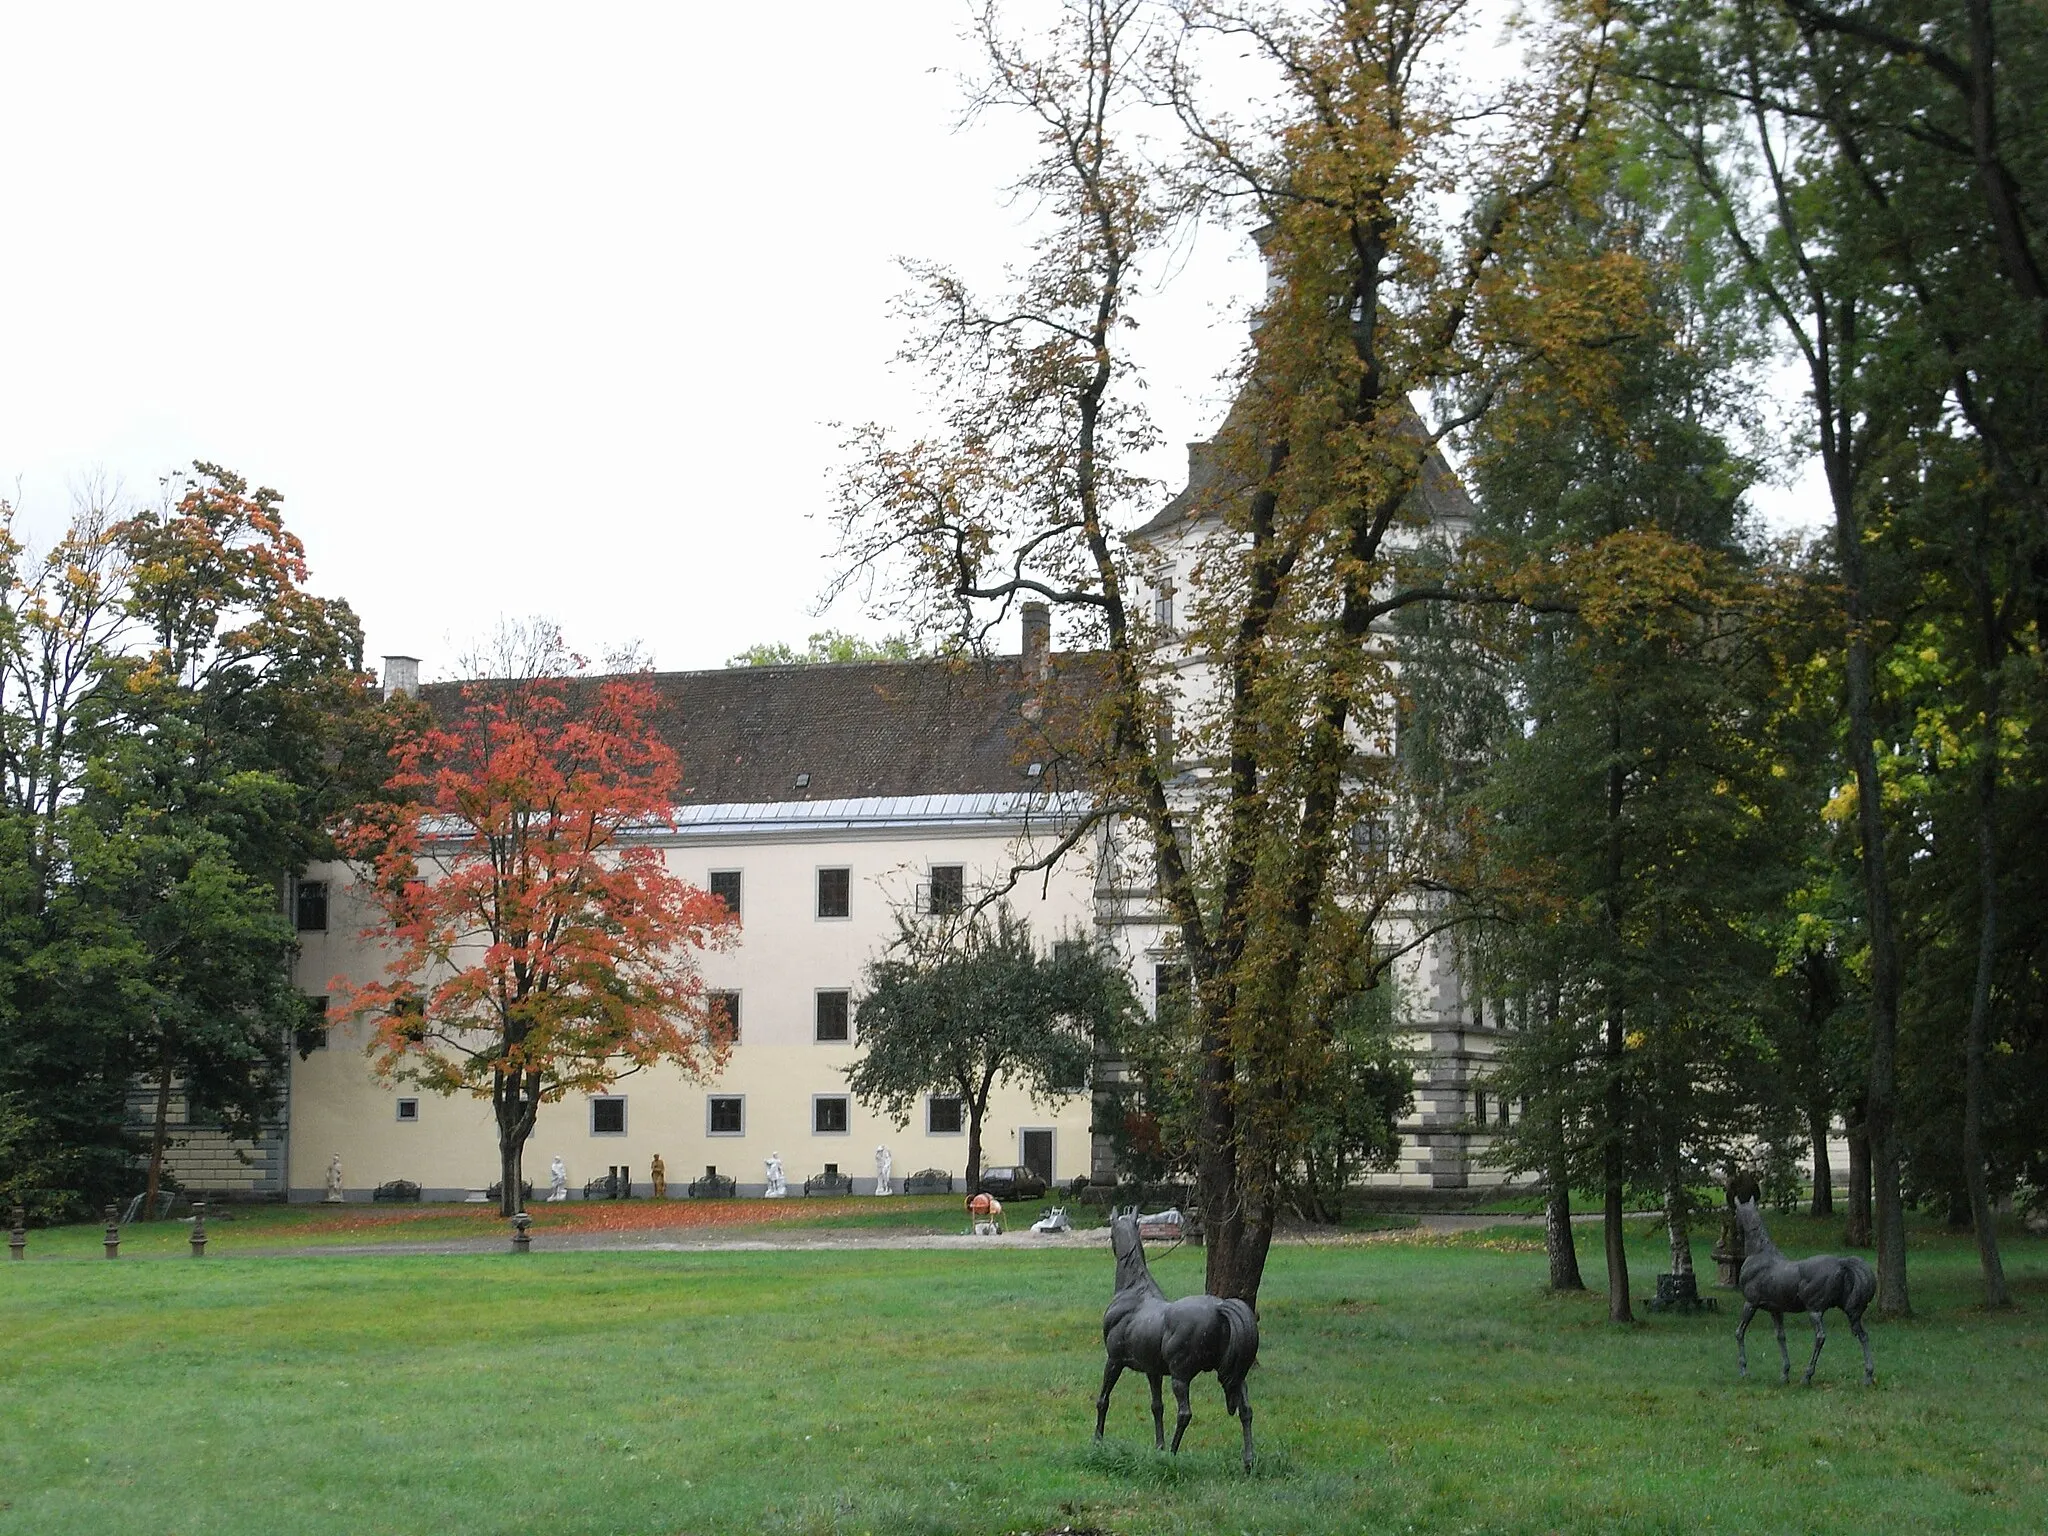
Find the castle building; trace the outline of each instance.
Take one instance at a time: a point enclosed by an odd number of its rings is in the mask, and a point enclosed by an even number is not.
[[[526,1176],[540,1186],[550,1159],[563,1158],[573,1192],[621,1167],[643,1194],[658,1154],[675,1189],[711,1168],[758,1195],[769,1155],[778,1156],[792,1184],[832,1170],[871,1190],[877,1147],[889,1146],[897,1178],[928,1167],[963,1176],[967,1122],[957,1099],[927,1097],[904,1127],[867,1112],[849,1093],[845,1073],[859,1047],[855,1010],[863,966],[889,946],[900,914],[950,910],[1051,849],[1071,826],[1087,787],[1064,781],[1039,728],[1047,681],[1085,691],[1090,659],[1053,656],[1046,610],[1027,604],[1018,654],[965,664],[937,660],[755,667],[654,675],[658,728],[683,762],[684,792],[671,829],[650,836],[675,874],[724,898],[741,916],[740,942],[699,962],[707,988],[724,994],[738,1037],[724,1070],[704,1083],[665,1067],[634,1073],[609,1092],[544,1106],[526,1152]],[[464,1198],[499,1177],[495,1132],[487,1102],[434,1096],[372,1074],[365,1026],[334,1026],[293,1059],[285,1117],[257,1146],[235,1146],[203,1126],[184,1126],[170,1163],[190,1188],[320,1199],[331,1159],[339,1157],[348,1199],[403,1178],[434,1199]],[[1375,1181],[1409,1187],[1459,1187],[1500,1177],[1482,1164],[1486,1125],[1508,1108],[1484,1097],[1496,1026],[1462,985],[1455,950],[1440,940],[1419,948],[1398,971],[1397,1018],[1416,1056],[1417,1091],[1398,1166]],[[1109,839],[1086,839],[1007,896],[1041,943],[1079,935],[1113,944],[1149,1007],[1174,975],[1172,939],[1147,883]],[[1085,1088],[1047,1103],[999,1086],[984,1128],[983,1161],[1028,1165],[1053,1184],[1116,1173]],[[309,997],[378,975],[383,961],[348,866],[311,867],[290,894],[302,941],[296,979]],[[1173,647],[1177,604],[1199,584],[1202,548],[1219,533],[1213,449],[1191,447],[1189,487],[1131,539],[1149,574],[1154,621]],[[1454,475],[1433,455],[1420,493],[1435,532],[1458,538],[1472,511]],[[1180,688],[1207,687],[1205,659],[1180,649],[1171,657]],[[387,657],[386,690],[418,689],[416,658]],[[422,690],[451,703],[457,684]]]

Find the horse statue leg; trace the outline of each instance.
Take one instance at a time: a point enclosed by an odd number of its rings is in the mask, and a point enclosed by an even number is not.
[[[1102,1440],[1112,1391],[1124,1368],[1122,1364],[1112,1359],[1106,1363],[1103,1381],[1097,1404],[1098,1411],[1094,1437],[1097,1442]]]
[[[1848,1316],[1852,1332],[1861,1345],[1865,1367],[1865,1386],[1874,1385],[1874,1361],[1870,1339],[1860,1313]]]
[[[1789,1384],[1790,1364],[1789,1352],[1786,1340],[1784,1320],[1784,1313],[1774,1310],[1772,1314],[1775,1324],[1776,1337],[1781,1356],[1781,1385]]]
[[[1814,1333],[1813,1351],[1803,1378],[1803,1385],[1810,1386],[1826,1340],[1826,1334],[1824,1324],[1824,1309],[1815,1309],[1810,1312]]]
[[[1192,1419],[1192,1410],[1189,1400],[1190,1380],[1177,1375],[1171,1380],[1178,1408],[1176,1427],[1172,1442],[1172,1453],[1178,1454],[1185,1431]]]
[[[1249,1474],[1253,1465],[1252,1414],[1245,1382],[1240,1381],[1235,1388],[1235,1410],[1242,1424],[1243,1436],[1243,1460],[1245,1469]],[[1226,1388],[1226,1409],[1231,1407],[1231,1392]]]
[[[1149,1377],[1151,1396],[1151,1405],[1155,1426],[1155,1450],[1164,1450],[1166,1445],[1163,1426],[1164,1414],[1162,1387],[1162,1375],[1153,1372]]]
[[[1736,1332],[1736,1340],[1738,1347],[1738,1372],[1740,1378],[1747,1379],[1746,1349],[1746,1332],[1758,1308],[1756,1303],[1745,1301]]]

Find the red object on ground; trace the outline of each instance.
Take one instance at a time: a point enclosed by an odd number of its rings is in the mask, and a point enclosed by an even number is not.
[[[978,1218],[987,1219],[995,1219],[1000,1217],[1003,1208],[1000,1202],[987,1193],[980,1193],[967,1200],[967,1208],[970,1214]]]

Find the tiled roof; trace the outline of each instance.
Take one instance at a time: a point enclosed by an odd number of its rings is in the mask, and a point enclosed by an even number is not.
[[[1037,734],[1024,717],[1025,690],[1017,656],[958,662],[934,659],[899,662],[793,665],[650,674],[660,701],[654,723],[683,762],[683,807],[1024,791],[1039,787],[1027,774]],[[461,685],[443,682],[420,690],[430,708],[449,709]]]

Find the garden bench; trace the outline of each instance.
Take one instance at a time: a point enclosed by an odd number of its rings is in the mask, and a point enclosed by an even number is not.
[[[911,1175],[903,1181],[902,1188],[905,1195],[953,1194],[954,1183],[953,1176],[948,1172],[936,1169],[927,1169]]]
[[[386,1202],[420,1202],[422,1193],[421,1185],[405,1179],[396,1179],[376,1187],[373,1191],[373,1201]]]
[[[717,1174],[715,1170],[708,1167],[704,1176],[694,1180],[689,1184],[687,1192],[690,1198],[735,1198],[737,1191],[736,1181],[731,1177]]]
[[[803,1192],[807,1197],[814,1194],[835,1195],[852,1195],[853,1185],[851,1177],[840,1173],[832,1168],[823,1173],[806,1179]]]

